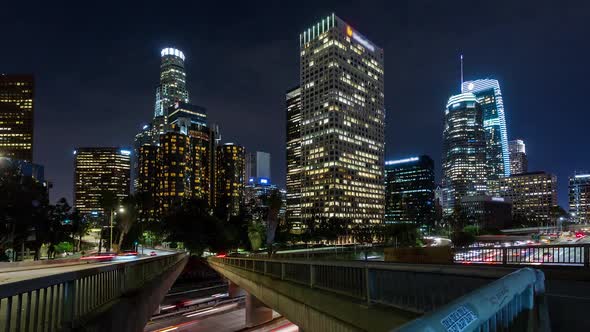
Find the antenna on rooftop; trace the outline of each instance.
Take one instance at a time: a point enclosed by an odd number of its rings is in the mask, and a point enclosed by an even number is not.
[[[460,62],[461,78],[461,83],[460,90],[462,94],[463,92],[463,83],[464,79],[463,74],[463,54],[460,54]]]

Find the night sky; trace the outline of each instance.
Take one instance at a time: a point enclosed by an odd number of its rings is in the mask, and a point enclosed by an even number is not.
[[[153,117],[154,91],[159,79],[160,48],[175,47],[185,51],[190,102],[207,107],[210,121],[220,124],[223,141],[240,143],[250,150],[269,151],[272,155],[273,181],[284,187],[285,167],[285,91],[298,84],[299,33],[323,17],[333,12],[385,50],[385,84],[387,159],[427,154],[436,159],[439,179],[442,144],[442,116],[448,97],[460,91],[459,54],[465,55],[465,79],[494,78],[499,80],[503,92],[509,139],[522,137],[527,145],[530,171],[545,170],[558,175],[560,205],[567,206],[567,177],[577,170],[590,170],[590,112],[588,99],[590,68],[590,1],[431,1],[409,0],[380,2],[364,1],[286,1],[259,2],[253,1],[123,1],[77,2],[70,3],[11,1],[2,5],[0,73],[33,73],[36,78],[35,133],[35,162],[45,165],[46,178],[54,183],[52,201],[64,196],[71,202],[73,183],[73,149],[78,146],[131,146],[134,134]]]

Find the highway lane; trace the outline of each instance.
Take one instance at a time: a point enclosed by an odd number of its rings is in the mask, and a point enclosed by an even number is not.
[[[243,304],[234,303],[232,304],[225,304],[214,307],[199,309],[176,316],[158,320],[152,321],[145,327],[144,332],[186,332],[205,331],[228,332],[241,330],[245,328],[245,309]],[[258,328],[253,328],[247,331],[265,332],[270,331],[295,331],[292,324],[285,320],[278,322],[273,322]],[[278,313],[273,312],[273,318],[281,317]]]

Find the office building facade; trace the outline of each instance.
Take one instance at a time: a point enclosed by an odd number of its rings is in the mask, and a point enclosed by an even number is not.
[[[185,57],[182,51],[174,48],[164,48],[161,52],[160,82],[156,89],[156,96],[154,117],[163,116],[167,116],[166,111],[178,101],[188,103],[189,101],[189,95],[186,86]]]
[[[12,75],[0,74],[0,156],[17,160],[21,160],[29,162],[33,161],[34,99],[34,79],[32,75]]]
[[[216,184],[215,188],[216,200],[215,206],[218,216],[224,219],[228,219],[232,216],[237,216],[240,212],[241,203],[243,202],[245,169],[245,151],[244,147],[231,143],[227,143],[217,146],[216,163]]]
[[[571,219],[573,222],[585,224],[590,223],[590,174],[586,173],[580,173],[582,174],[577,174],[569,178],[569,211]]]
[[[530,225],[539,226],[543,226],[554,225],[556,221],[552,218],[552,210],[557,204],[557,181],[556,176],[545,172],[528,172],[530,173],[517,174],[504,178],[499,179],[499,193],[501,197],[507,198],[513,203],[513,216],[524,217]]]
[[[479,196],[468,196],[463,198],[461,205],[470,225],[474,225],[481,229],[490,229],[497,230],[509,227],[512,223],[512,204],[509,199],[502,197],[496,197],[485,195]]]
[[[395,160],[385,161],[385,223],[410,223],[415,224],[426,230],[430,229],[434,226],[435,216],[435,201],[434,162],[429,156],[421,156]]]
[[[254,181],[258,181],[258,179],[265,179],[269,181],[271,180],[271,157],[270,153],[257,151],[255,152],[248,152],[246,155],[246,174],[245,179],[248,183],[252,178]]]
[[[286,219],[296,233],[301,230],[301,178],[303,170],[302,164],[301,145],[301,87],[296,87],[286,92],[287,129],[286,127],[286,161],[287,165],[286,186]]]
[[[95,214],[103,215],[104,211],[101,205],[101,199],[104,192],[109,192],[119,201],[128,196],[130,191],[130,161],[131,151],[117,147],[84,147],[75,150],[74,173],[74,208],[82,214]]]
[[[528,172],[528,161],[526,153],[526,146],[523,140],[519,139],[514,140],[510,140],[508,146],[509,146],[510,162],[511,174],[520,174]]]
[[[384,131],[385,119],[384,96],[384,51],[344,21],[332,14],[310,27],[300,35],[301,139],[301,165],[303,169],[301,180],[301,212],[303,220],[335,217],[345,220],[348,224],[361,222],[382,223],[384,218]]]
[[[463,93],[449,98],[445,111],[443,135],[443,177],[442,181],[443,193],[443,213],[447,215],[452,214],[456,206],[464,197],[486,195],[488,170],[486,163],[486,141],[483,123],[483,112],[477,101],[476,97],[471,93]]]
[[[474,94],[483,112],[483,124],[485,132],[486,146],[486,157],[488,168],[488,178],[492,180],[502,177],[510,176],[511,172],[509,155],[506,123],[504,109],[503,100],[499,82],[493,79],[478,79],[480,80],[467,81],[462,84],[462,92],[466,92]]]

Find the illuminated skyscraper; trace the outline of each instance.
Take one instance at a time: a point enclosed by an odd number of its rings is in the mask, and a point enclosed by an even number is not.
[[[189,103],[189,95],[186,86],[186,74],[184,66],[185,57],[182,51],[174,48],[164,48],[161,52],[160,83],[156,89],[156,96],[154,117],[163,116],[167,116],[166,112],[168,108],[173,106],[175,102],[179,101]]]
[[[12,75],[0,74],[0,157],[4,157],[31,162],[33,161],[33,146],[34,112],[33,104],[34,92],[34,79],[32,75]]]
[[[136,194],[141,194],[148,204],[150,206],[149,211],[139,211],[141,216],[148,219],[154,219],[157,214],[157,199],[158,177],[158,157],[159,147],[156,145],[145,144],[136,149],[138,168],[137,176],[135,179],[135,188]]]
[[[528,172],[530,173],[517,174],[504,178],[499,179],[499,192],[500,196],[510,199],[513,203],[513,207],[512,212],[514,216],[521,216],[525,217],[530,225],[539,226],[547,226],[556,222],[553,218],[551,212],[553,207],[557,205],[557,183],[556,176],[543,172]]]
[[[574,222],[586,224],[590,222],[590,174],[586,173],[577,174],[569,178],[569,210],[571,217]]]
[[[486,144],[486,154],[487,166],[489,167],[488,178],[492,180],[511,175],[506,123],[502,95],[498,81],[493,79],[481,79],[477,80],[464,82],[462,86],[462,92],[466,92],[474,94],[483,112],[483,124],[485,132]]]
[[[244,188],[245,166],[245,151],[244,147],[230,143],[226,143],[217,147],[216,164],[216,202],[215,206],[218,212],[218,216],[227,220],[230,216],[237,216],[240,212],[240,206],[243,200]]]
[[[271,157],[270,153],[258,151],[254,152],[250,152],[246,154],[246,173],[245,179],[246,183],[253,179],[256,181],[259,179],[266,179],[270,181],[271,177],[271,165],[270,163]]]
[[[460,202],[463,197],[470,196],[484,195],[487,189],[486,144],[482,110],[475,97],[472,93],[463,93],[449,98],[445,111],[443,137],[443,213],[448,214],[453,213],[456,203]]]
[[[345,220],[349,223],[358,222],[382,223],[384,218],[384,131],[385,119],[384,96],[384,51],[370,41],[358,31],[332,13],[300,34],[301,140],[301,165],[303,169],[301,180],[301,198],[302,220],[336,217]]]
[[[111,192],[119,201],[128,196],[130,187],[130,159],[131,151],[115,147],[89,147],[75,149],[75,160],[74,165],[75,171],[74,178],[74,208],[83,214],[93,213],[100,214],[104,213],[100,200],[104,192]]]
[[[435,218],[435,201],[434,162],[429,156],[421,156],[389,161],[385,161],[385,223],[410,223],[418,225],[425,229],[433,227]]]
[[[526,153],[526,147],[524,141],[520,139],[509,141],[510,165],[511,170],[511,174],[517,174],[526,173],[528,170],[528,161]]]
[[[286,104],[287,116],[286,153],[287,170],[286,185],[287,189],[286,200],[286,218],[294,230],[299,230],[301,226],[301,176],[303,171],[301,153],[301,87],[297,87],[286,92]]]
[[[157,190],[158,214],[163,215],[176,205],[180,204],[182,198],[190,196],[190,177],[191,169],[190,146],[190,139],[188,136],[178,132],[168,132],[160,136],[160,142],[158,150],[157,167],[158,167],[157,176],[158,185]]]

